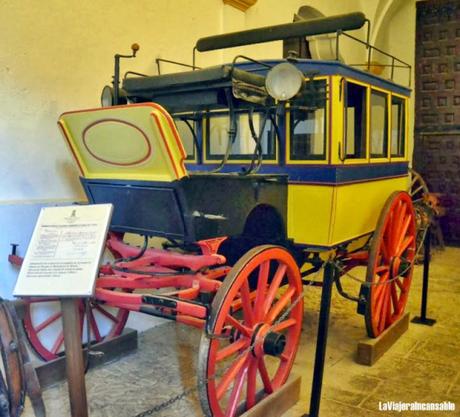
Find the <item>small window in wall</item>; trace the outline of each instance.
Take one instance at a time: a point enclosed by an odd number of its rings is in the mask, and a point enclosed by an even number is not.
[[[371,96],[370,103],[371,107],[370,124],[371,146],[371,158],[388,157],[388,104],[387,106],[388,94],[376,91],[371,91]]]
[[[226,152],[229,138],[230,118],[227,112],[223,113],[211,112],[207,120],[207,131],[206,140],[207,158],[211,160],[218,160],[222,159]],[[251,160],[255,152],[256,144],[251,133],[248,113],[244,112],[237,115],[237,134],[230,151],[229,160]],[[263,158],[272,160],[276,158],[276,137],[275,130],[270,115],[266,118],[265,113],[254,112],[252,117],[255,134],[260,136],[262,127],[263,127],[261,142]]]
[[[182,141],[183,146],[186,152],[187,156],[186,160],[194,160],[196,153],[196,131],[197,133],[196,125],[196,121],[191,118],[186,116],[181,115],[174,117],[174,121],[176,125],[177,130]]]
[[[315,83],[310,87],[308,81],[303,97],[293,102],[290,112],[290,160],[324,160],[326,157],[326,81],[321,80],[312,82]]]
[[[393,96],[392,99],[392,109],[391,113],[392,117],[391,130],[391,157],[404,157],[405,151],[406,120],[405,115],[405,101],[401,98]]]
[[[346,158],[355,159],[366,158],[367,154],[366,141],[366,87],[349,82],[346,83],[346,102],[345,113],[346,135]]]

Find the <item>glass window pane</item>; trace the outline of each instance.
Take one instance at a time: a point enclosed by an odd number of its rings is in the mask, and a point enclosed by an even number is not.
[[[187,159],[194,159],[195,155],[195,143],[193,135],[194,131],[196,135],[196,130],[195,121],[191,120],[184,121],[182,118],[176,118],[174,119],[176,127],[187,155]],[[187,121],[189,124],[188,126]]]
[[[398,157],[403,157],[405,153],[405,129],[406,131],[405,122],[405,104],[404,100],[398,97],[392,96],[392,113],[391,150],[391,156]]]
[[[387,94],[373,91],[371,93],[371,124],[370,128],[371,130],[371,157],[387,157],[388,155],[387,143],[388,127],[388,121]]]
[[[351,159],[366,158],[367,154],[366,141],[366,87],[347,82],[346,87],[346,106],[345,113],[346,135],[346,157]]]
[[[307,84],[304,95],[293,103],[290,112],[290,160],[324,160],[326,156],[326,81],[313,81],[314,85],[310,87],[308,82]]]
[[[226,153],[229,138],[230,118],[228,113],[213,114],[211,112],[208,120],[207,151],[209,159],[221,159]],[[241,113],[237,115],[237,134],[232,146],[229,159],[252,159],[255,152],[256,144],[251,132],[249,124],[249,115],[246,113]],[[265,123],[261,141],[263,155],[265,159],[275,159],[275,132],[270,116]],[[253,123],[256,135],[260,135],[260,131],[264,122],[265,114],[259,113],[253,113]]]

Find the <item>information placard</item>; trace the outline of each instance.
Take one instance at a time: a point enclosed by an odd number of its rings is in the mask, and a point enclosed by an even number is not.
[[[89,296],[93,294],[96,276],[103,251],[113,209],[112,204],[99,204],[95,205],[78,205],[43,208],[40,213],[13,293],[16,296],[55,296],[64,297]]]

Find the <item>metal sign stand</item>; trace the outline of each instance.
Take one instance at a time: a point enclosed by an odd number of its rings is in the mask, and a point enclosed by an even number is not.
[[[320,307],[315,358],[313,377],[310,401],[310,409],[308,414],[303,414],[303,417],[318,417],[320,408],[321,394],[323,379],[326,353],[328,333],[332,291],[333,284],[337,276],[338,272],[336,265],[332,262],[328,261],[325,267],[321,296],[321,303]]]
[[[78,299],[74,298],[63,298],[61,301],[64,339],[67,377],[71,412],[71,417],[88,417],[88,410],[86,394],[84,366],[83,353],[81,342],[80,316],[78,309]]]
[[[436,320],[431,318],[427,318],[428,287],[429,285],[429,273],[431,253],[431,227],[428,227],[425,237],[424,244],[423,276],[422,292],[421,301],[421,312],[420,316],[414,317],[411,322],[424,325],[433,326],[436,322]]]

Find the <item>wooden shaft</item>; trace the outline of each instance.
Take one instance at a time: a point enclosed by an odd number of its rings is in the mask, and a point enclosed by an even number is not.
[[[66,363],[66,371],[68,384],[71,413],[71,417],[88,417],[88,411],[86,393],[83,355],[81,337],[80,323],[78,307],[78,299],[70,298],[66,299],[61,299],[64,339]]]

